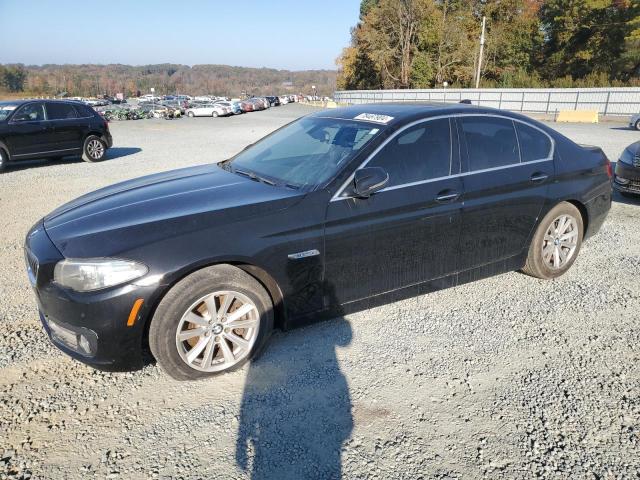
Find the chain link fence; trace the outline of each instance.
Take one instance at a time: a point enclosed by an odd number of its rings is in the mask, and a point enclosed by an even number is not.
[[[602,115],[628,115],[640,112],[640,88],[573,88],[571,89],[441,89],[407,90],[375,90],[335,91],[334,98],[337,103],[356,104],[383,102],[430,102],[457,103],[466,98],[477,105],[515,111],[546,113],[553,113],[564,110],[582,110],[597,111]]]

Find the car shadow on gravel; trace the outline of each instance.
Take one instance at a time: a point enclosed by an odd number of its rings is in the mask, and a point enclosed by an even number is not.
[[[42,159],[24,160],[8,163],[5,173],[9,174],[12,172],[44,167],[48,167],[56,165],[67,165],[77,163],[84,163],[80,156],[68,156],[60,159],[48,159],[46,158]]]
[[[336,355],[336,346],[346,346],[351,342],[352,332],[349,322],[342,317],[317,325],[274,336],[265,355],[249,365],[241,405],[236,450],[236,462],[241,469],[249,473],[252,480],[269,479],[341,479],[341,452],[343,443],[350,437],[353,428],[352,407],[348,384],[340,369]]]
[[[640,206],[640,195],[636,196],[623,196],[620,192],[614,191],[612,198],[614,202],[634,206]]]
[[[46,158],[42,159],[25,160],[8,163],[6,173],[7,173],[29,169],[59,165],[68,165],[78,163],[84,163],[82,159],[79,155],[74,155],[70,156],[66,156],[59,159],[50,159]],[[113,159],[120,158],[135,154],[141,152],[143,149],[136,147],[113,147],[107,150],[105,157],[102,161],[108,161]]]
[[[104,161],[107,161],[112,159],[119,158],[131,155],[138,153],[142,151],[142,149],[137,147],[113,147],[108,149],[106,153]]]

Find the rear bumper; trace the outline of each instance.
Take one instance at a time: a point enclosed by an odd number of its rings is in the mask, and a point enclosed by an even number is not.
[[[113,141],[112,136],[110,132],[105,132],[105,134],[103,136],[103,140],[106,144],[107,148],[111,148],[113,145]]]

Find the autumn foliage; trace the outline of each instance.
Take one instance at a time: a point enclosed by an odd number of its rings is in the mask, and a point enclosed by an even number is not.
[[[472,87],[478,61],[481,18],[487,17],[486,41],[481,70],[481,87],[555,87],[640,85],[640,0],[362,0],[359,22],[352,30],[351,44],[345,48],[337,61],[339,68],[338,89],[402,88],[428,88],[442,85],[445,81],[456,87]]]

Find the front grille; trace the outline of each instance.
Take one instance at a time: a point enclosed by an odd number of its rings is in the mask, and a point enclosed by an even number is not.
[[[39,268],[39,264],[38,260],[32,252],[27,248],[25,248],[25,257],[27,269],[31,283],[35,284],[37,279]]]
[[[628,184],[626,185],[627,189],[635,191],[640,192],[640,180],[630,180]]]

